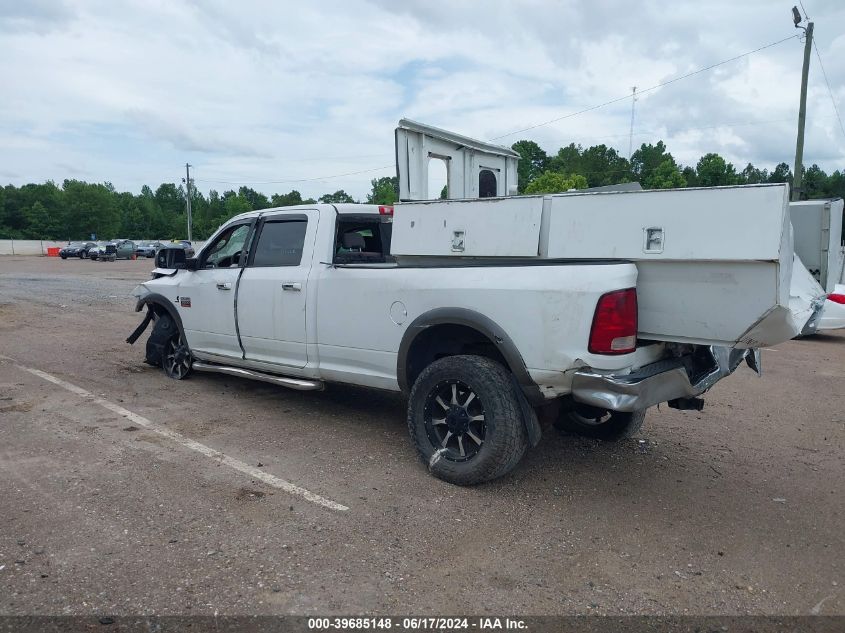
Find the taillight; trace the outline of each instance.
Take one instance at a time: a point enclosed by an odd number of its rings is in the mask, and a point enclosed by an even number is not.
[[[617,355],[630,353],[636,350],[637,318],[637,300],[636,289],[629,289],[611,292],[600,297],[595,312],[591,329],[588,349],[590,353],[608,355]]]
[[[834,293],[828,295],[827,299],[836,303],[845,305],[845,294]]]
[[[381,205],[383,206],[379,206],[379,214],[384,215],[393,216],[394,212],[394,208],[393,206],[385,205]]]

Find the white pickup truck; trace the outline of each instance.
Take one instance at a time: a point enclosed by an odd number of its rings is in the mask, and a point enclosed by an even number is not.
[[[208,240],[197,256],[186,260],[183,249],[160,250],[152,279],[135,288],[138,311],[147,310],[145,320],[127,340],[133,344],[151,321],[155,324],[146,346],[146,362],[161,366],[170,378],[183,379],[193,370],[241,376],[300,390],[319,390],[332,381],[402,392],[408,397],[408,427],[416,450],[433,475],[456,484],[474,484],[506,474],[541,437],[537,409],[552,405],[559,424],[568,430],[603,439],[626,437],[640,428],[647,408],[662,402],[681,409],[702,407],[698,396],[745,361],[758,370],[758,347],[791,339],[807,321],[806,306],[790,306],[789,286],[792,258],[786,189],[779,186],[703,190],[554,195],[400,204],[393,207],[318,204],[258,211],[231,218]],[[724,214],[735,218],[740,212],[759,227],[755,235],[726,240],[720,251],[694,254],[692,244],[714,238]],[[631,224],[641,257],[626,247],[625,223]],[[608,214],[628,217],[608,226]],[[676,228],[701,215],[687,231]]]

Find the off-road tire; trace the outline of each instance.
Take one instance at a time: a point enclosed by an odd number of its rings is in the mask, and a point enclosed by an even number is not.
[[[526,452],[528,443],[518,390],[508,370],[499,363],[481,356],[459,355],[438,359],[423,370],[412,387],[408,405],[408,425],[411,439],[420,459],[434,476],[457,485],[473,485],[500,477],[514,468]],[[436,400],[432,395],[458,382],[464,394],[475,393],[474,411],[480,411],[484,426],[481,445],[469,445],[477,452],[463,460],[457,455],[447,457],[457,449],[445,449],[442,444],[438,446],[432,438],[431,420]],[[445,414],[442,408],[436,410],[438,415]]]
[[[584,407],[577,404],[569,408],[562,408],[555,424],[556,429],[564,432],[605,441],[616,441],[631,437],[639,431],[645,419],[646,410],[640,410],[632,412],[623,412],[607,411],[600,417],[600,421],[589,422],[598,411],[591,407]]]

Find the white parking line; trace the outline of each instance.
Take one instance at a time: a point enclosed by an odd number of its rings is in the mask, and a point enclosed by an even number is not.
[[[171,440],[185,447],[217,460],[233,469],[293,495],[299,496],[315,504],[337,511],[348,511],[348,507],[323,497],[259,469],[160,425],[142,416],[95,395],[82,388],[40,370],[21,365],[12,359],[4,356],[0,357],[14,362],[18,368],[59,386],[89,401],[130,420],[134,423]]]

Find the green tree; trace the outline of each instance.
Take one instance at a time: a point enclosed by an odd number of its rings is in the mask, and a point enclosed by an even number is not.
[[[667,150],[665,145],[661,139],[656,145],[648,144],[642,144],[631,156],[630,166],[633,177],[645,187],[650,188],[654,188],[646,184],[652,176],[652,175],[664,162],[669,161],[674,165],[676,164],[674,158]]]
[[[652,170],[649,176],[643,184],[646,189],[658,189],[679,188],[686,187],[687,183],[674,161],[671,157],[663,161],[656,169]]]
[[[28,223],[24,231],[24,236],[30,239],[43,239],[48,238],[47,234],[50,222],[47,210],[40,201],[36,201],[32,206],[24,210],[24,217]]]
[[[296,190],[293,190],[286,194],[273,194],[271,198],[272,207],[294,206],[304,204],[312,204],[316,201],[310,198],[306,199],[302,199],[300,192]]]
[[[837,170],[828,176],[824,197],[833,197],[845,198],[845,172]],[[843,226],[843,242],[845,242],[845,223]]]
[[[265,194],[260,193],[249,187],[243,186],[239,188],[238,196],[247,200],[252,210],[258,210],[268,208],[272,205]]]
[[[757,168],[749,162],[739,175],[739,182],[742,184],[758,184],[767,182],[769,175],[766,169],[761,170]]]
[[[371,180],[371,191],[367,196],[367,203],[371,204],[386,205],[393,205],[398,198],[398,177],[382,177]]]
[[[518,193],[524,193],[527,184],[542,174],[546,169],[549,158],[546,153],[536,142],[528,140],[520,140],[512,145],[512,149],[520,154],[521,159],[518,162],[517,170],[518,176]]]
[[[581,170],[573,173],[579,173],[585,175],[590,187],[605,186],[625,182],[629,182],[633,180],[629,161],[623,157],[614,149],[603,144],[592,146],[583,151],[581,157]]]
[[[802,188],[802,199],[810,199],[826,197],[827,191],[828,176],[817,164],[813,164],[811,167],[804,169],[803,173]]]
[[[714,186],[732,185],[738,183],[739,179],[735,169],[731,163],[727,163],[721,156],[716,153],[707,153],[698,162],[696,168],[699,186],[709,187]]]
[[[687,187],[699,187],[699,181],[697,173],[695,168],[689,166],[685,166],[681,171],[682,176],[687,183]]]
[[[559,173],[550,171],[546,171],[528,184],[525,190],[526,194],[560,193],[568,191],[572,189],[583,189],[588,187],[587,179],[583,176],[576,174],[566,175]]]
[[[768,182],[773,183],[783,183],[785,182],[792,183],[793,177],[790,167],[787,163],[782,162],[777,165],[768,178]]]
[[[230,218],[243,213],[246,213],[253,210],[247,198],[239,195],[232,191],[226,191],[223,195],[223,216],[218,223],[219,224]]]
[[[331,194],[326,194],[322,196],[319,200],[320,202],[332,204],[345,203],[353,203],[356,201],[348,194],[344,190],[339,190]]]
[[[580,173],[581,163],[581,146],[570,143],[568,146],[560,148],[555,156],[548,159],[547,166],[547,170],[559,173]]]
[[[82,239],[87,238],[92,234],[96,234],[99,239],[110,239],[118,236],[120,225],[120,213],[112,190],[104,184],[92,184],[75,180],[65,180],[63,184],[64,200],[67,212],[68,221],[65,227],[66,236],[60,236],[64,239]]]

